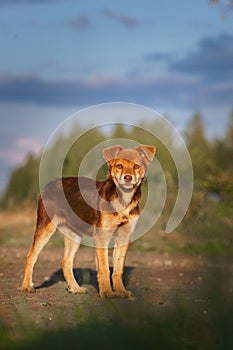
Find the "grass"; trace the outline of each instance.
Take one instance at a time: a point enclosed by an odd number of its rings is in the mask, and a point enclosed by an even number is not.
[[[203,201],[202,208],[198,214],[194,219],[183,223],[182,231],[186,230],[186,234],[189,239],[181,248],[181,251],[186,254],[199,255],[211,255],[232,256],[233,252],[233,239],[232,235],[233,223],[233,207],[228,203],[223,201],[221,202],[215,202]]]
[[[101,308],[97,309],[94,305],[89,305],[90,313],[87,319],[80,321],[80,316],[83,312],[83,308],[79,306],[76,307],[76,325],[71,327],[66,326],[64,322],[57,328],[44,331],[33,328],[33,322],[30,322],[30,315],[26,314],[27,322],[20,322],[14,330],[1,323],[1,349],[7,349],[11,350],[20,349],[24,350],[31,349],[50,349],[54,347],[58,350],[66,348],[79,348],[92,349],[95,347],[101,347],[101,349],[151,349],[176,349],[231,350],[233,345],[232,322],[233,303],[223,302],[224,299],[222,294],[218,294],[218,298],[215,304],[215,308],[209,317],[205,313],[201,314],[196,313],[195,310],[189,309],[184,300],[180,297],[173,309],[165,310],[155,312],[146,302],[132,303],[125,301],[106,300],[102,303]]]
[[[8,322],[6,317],[0,323],[0,348],[10,350],[23,349],[50,349],[54,347],[58,350],[66,347],[91,349],[96,346],[105,349],[159,349],[186,350],[190,349],[205,350],[229,350],[233,349],[232,320],[233,309],[232,296],[232,289],[227,298],[224,289],[228,277],[221,274],[212,277],[211,281],[204,287],[199,307],[190,307],[181,295],[177,295],[173,306],[169,308],[163,305],[155,307],[147,301],[146,296],[135,302],[124,300],[108,300],[95,302],[95,299],[85,296],[81,299],[69,294],[64,294],[64,285],[56,284],[56,294],[61,286],[61,298],[63,305],[55,309],[53,302],[46,294],[39,294],[32,297],[19,295],[15,297],[13,321]],[[183,222],[173,234],[166,235],[161,228],[160,223],[141,239],[133,243],[130,249],[134,249],[141,252],[152,251],[156,253],[183,254],[232,257],[233,249],[232,239],[233,217],[233,210],[228,203],[207,201],[194,195],[193,203]],[[35,223],[35,209],[23,211],[0,213],[0,240],[1,246],[27,247],[31,244]],[[49,243],[49,247],[59,247],[63,245],[61,235],[55,235]],[[38,314],[32,314],[27,298],[33,298],[33,303],[38,303]],[[67,314],[67,302],[74,309],[73,316]],[[205,300],[209,300],[207,295],[211,295],[211,309]],[[168,214],[164,212],[162,221],[166,222]],[[49,320],[56,315],[55,323]]]

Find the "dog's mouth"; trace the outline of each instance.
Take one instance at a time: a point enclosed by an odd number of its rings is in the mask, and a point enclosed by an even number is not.
[[[132,190],[138,186],[140,182],[139,180],[135,178],[131,175],[124,175],[121,179],[117,179],[117,181],[121,188],[128,191]]]

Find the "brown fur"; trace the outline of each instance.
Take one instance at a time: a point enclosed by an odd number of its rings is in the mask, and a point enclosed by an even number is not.
[[[110,296],[129,297],[132,293],[126,290],[122,281],[124,266],[130,238],[139,217],[139,203],[141,196],[140,188],[148,166],[152,160],[156,149],[152,146],[141,145],[133,149],[126,149],[118,145],[104,149],[103,155],[107,162],[109,170],[108,179],[99,182],[88,178],[79,178],[71,177],[54,180],[46,186],[38,201],[37,222],[33,243],[27,255],[22,286],[22,291],[35,292],[32,280],[33,269],[39,254],[57,228],[63,230],[65,247],[62,265],[64,276],[68,284],[68,289],[74,293],[87,293],[86,289],[78,285],[73,274],[73,262],[79,247],[81,236],[90,236],[94,239],[97,257],[99,290],[100,296]],[[113,291],[111,285],[108,258],[108,245],[114,234],[115,240],[113,255]]]

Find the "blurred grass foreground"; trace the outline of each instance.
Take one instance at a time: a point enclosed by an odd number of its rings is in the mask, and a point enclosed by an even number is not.
[[[50,349],[54,347],[58,350],[67,348],[78,349],[82,348],[87,349],[99,348],[104,349],[120,349],[125,350],[136,349],[187,350],[185,349],[212,350],[231,350],[233,345],[232,334],[232,314],[233,310],[232,305],[220,303],[216,306],[218,314],[214,313],[210,318],[204,316],[206,315],[199,316],[187,308],[181,301],[171,310],[156,315],[151,312],[149,307],[146,303],[137,305],[133,304],[123,305],[116,307],[113,302],[108,300],[102,308],[98,316],[92,312],[87,321],[82,323],[75,327],[69,327],[62,325],[57,329],[48,330],[43,332],[42,334],[28,325],[28,327],[23,326],[19,327],[21,333],[17,340],[9,331],[9,328],[1,329],[2,346],[1,349]],[[80,308],[76,307],[77,317],[80,317]]]

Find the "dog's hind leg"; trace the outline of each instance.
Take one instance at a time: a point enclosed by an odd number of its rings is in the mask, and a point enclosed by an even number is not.
[[[34,285],[32,280],[33,270],[35,264],[37,260],[39,254],[50,238],[56,230],[56,227],[50,219],[47,214],[43,205],[41,198],[40,197],[38,205],[38,210],[37,225],[32,245],[27,255],[22,284],[21,289],[28,292],[34,292],[35,290]]]
[[[39,254],[43,248],[49,240],[52,235],[56,230],[56,226],[50,221],[47,225],[38,229],[35,233],[33,242],[27,256],[26,261],[23,280],[21,288],[24,291],[30,292],[34,292],[35,290],[34,285],[32,281],[33,269],[36,262]]]
[[[73,272],[73,264],[75,256],[79,248],[80,244],[76,241],[74,241],[64,235],[64,245],[65,243],[64,256],[62,261],[62,265],[64,277],[68,284],[68,290],[73,293],[79,293],[83,294],[88,292],[87,288],[81,287],[80,287],[75,278]]]

